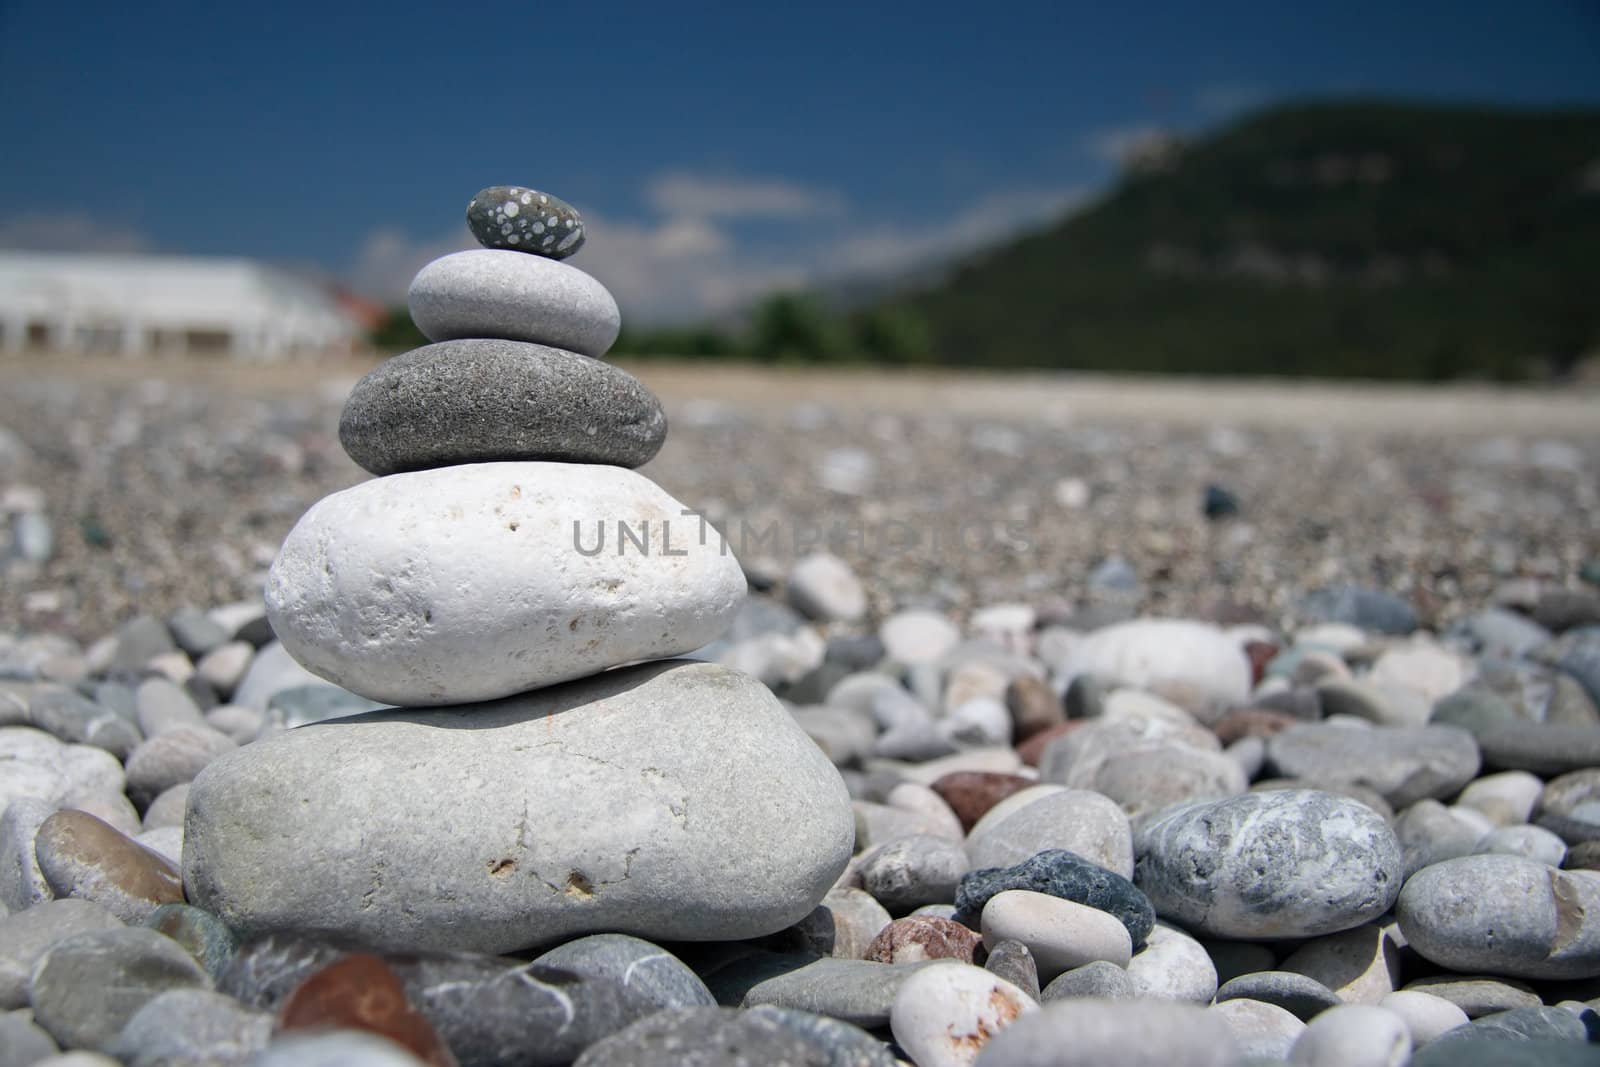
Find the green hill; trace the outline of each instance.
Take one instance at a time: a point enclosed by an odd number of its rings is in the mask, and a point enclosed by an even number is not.
[[[925,322],[932,360],[941,363],[1137,371],[1429,378],[1518,378],[1565,372],[1600,345],[1600,111],[1538,113],[1356,101],[1283,107],[1250,117],[1203,139],[1145,157],[1098,203],[1050,228],[961,263],[938,283],[894,298],[857,314],[909,313]]]

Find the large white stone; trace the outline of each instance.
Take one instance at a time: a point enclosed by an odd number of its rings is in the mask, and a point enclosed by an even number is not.
[[[683,654],[713,641],[729,626],[747,590],[742,570],[715,532],[642,474],[616,467],[535,462],[506,462],[454,466],[381,477],[326,497],[311,508],[289,534],[269,574],[266,597],[272,627],[292,656],[320,676],[372,700],[401,705],[433,705],[488,700],[583,676],[623,663]]]
[[[1237,643],[1216,626],[1191,620],[1138,619],[1099,629],[1074,646],[1063,665],[1062,676],[1065,680],[1086,673],[1106,675],[1145,689],[1159,689],[1168,684],[1191,690],[1218,708],[1243,703],[1250,693],[1252,673],[1249,661]]]
[[[413,279],[408,294],[408,308],[419,330],[432,341],[481,338],[527,341],[594,357],[603,356],[619,335],[621,319],[614,298],[600,282],[576,267],[540,256],[507,250],[477,249],[448,254],[425,265]]]
[[[605,930],[668,940],[735,940],[774,934],[808,915],[843,872],[852,850],[854,825],[848,794],[837,772],[769,691],[756,680],[712,663],[675,661],[629,667],[486,705],[375,712],[311,724],[250,744],[210,764],[191,786],[185,831],[184,880],[189,897],[245,936],[288,929],[321,932],[400,951],[433,949],[506,952]]]

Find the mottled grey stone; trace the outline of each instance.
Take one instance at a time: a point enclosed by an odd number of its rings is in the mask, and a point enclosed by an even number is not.
[[[42,686],[35,691],[28,708],[28,717],[31,723],[65,742],[89,744],[105,750],[124,760],[143,737],[132,722],[108,708],[103,707],[73,691],[62,687]]]
[[[0,818],[0,901],[9,911],[18,912],[52,898],[54,894],[38,864],[35,844],[39,828],[57,809],[54,804],[33,797],[23,796],[11,801]]]
[[[1369,729],[1328,724],[1307,724],[1288,728],[1268,740],[1268,768],[1284,776],[1348,781],[1368,785],[1399,809],[1421,799],[1449,797],[1475,778],[1480,766],[1479,750],[1470,733],[1454,727],[1432,726],[1414,729],[1377,727]]]
[[[1562,866],[1567,850],[1564,842],[1557,834],[1541,827],[1529,825],[1499,827],[1483,837],[1476,845],[1473,851],[1477,853],[1494,853],[1518,855],[1555,867]]]
[[[1136,993],[1133,982],[1125,969],[1107,961],[1097,960],[1064,972],[1051,981],[1042,991],[1039,999],[1046,1003],[1062,999],[1097,997],[1118,999],[1135,997]]]
[[[1436,1043],[1448,1047],[1484,1040],[1504,1040],[1594,1042],[1600,1039],[1600,1017],[1591,1009],[1585,1009],[1581,1014],[1559,1007],[1540,1006],[1515,1009],[1483,1016],[1436,1039]],[[1600,1048],[1593,1048],[1594,1062],[1600,1062]]]
[[[373,713],[311,725],[247,745],[208,766],[191,787],[184,853],[188,897],[246,937],[273,930],[315,929],[395,950],[458,949],[507,952],[600,930],[669,939],[742,938],[772,934],[800,920],[822,899],[849,860],[853,824],[847,792],[833,767],[769,692],[753,680],[713,664],[672,661],[619,669],[493,703]]]
[[[1509,1039],[1500,1037],[1446,1042],[1441,1038],[1420,1049],[1409,1061],[1408,1067],[1594,1067],[1597,1057],[1595,1046],[1591,1043],[1568,1041]]]
[[[209,987],[205,972],[179,944],[150,929],[127,927],[81,933],[52,944],[35,965],[28,997],[37,1022],[65,1048],[98,1048],[113,1038],[143,1005],[170,989]]]
[[[661,1011],[589,1047],[577,1061],[578,1067],[636,1067],[641,1064],[674,1064],[683,1067],[804,1067],[829,1067],[833,1060],[828,1048],[775,1018],[725,1008],[705,1007]]]
[[[1481,835],[1480,830],[1457,817],[1444,805],[1432,799],[1424,799],[1416,802],[1402,812],[1393,824],[1393,830],[1402,847],[1405,878],[1431,864],[1472,854]]]
[[[231,963],[239,948],[238,938],[219,919],[202,909],[183,903],[168,903],[160,906],[144,921],[145,925],[174,940],[186,949],[214,980],[219,979]]]
[[[719,1004],[749,1007],[766,1004],[826,1015],[870,1029],[887,1025],[891,1008],[902,983],[920,967],[949,965],[939,960],[905,964],[885,964],[861,960],[823,959],[765,953],[743,958],[706,976],[706,982]]]
[[[1469,685],[1440,699],[1434,706],[1429,720],[1431,724],[1455,726],[1475,735],[1520,722],[1517,712],[1508,701],[1492,690],[1476,685]]]
[[[1510,979],[1488,976],[1453,974],[1445,974],[1416,979],[1405,986],[1403,990],[1426,993],[1444,999],[1460,1008],[1470,1019],[1518,1008],[1539,1007],[1542,1003],[1540,996],[1526,984]]]
[[[882,1042],[861,1028],[821,1015],[767,1005],[760,1005],[748,1010],[747,1014],[775,1021],[788,1030],[827,1052],[827,1067],[897,1067],[899,1061]]]
[[[863,858],[859,868],[863,888],[893,914],[904,914],[924,904],[949,903],[955,900],[957,887],[968,870],[968,858],[961,844],[944,837],[925,834],[917,834],[890,842],[875,849]]]
[[[428,263],[415,275],[408,292],[408,306],[415,324],[428,339],[435,342],[466,338],[489,338],[532,342],[592,357],[602,357],[620,332],[620,314],[613,297],[601,283],[580,269],[544,258],[500,250],[481,249],[452,253]]]
[[[1406,882],[1394,910],[1409,947],[1433,963],[1461,972],[1480,972],[1534,979],[1582,978],[1600,976],[1600,881],[1512,855],[1476,855],[1449,860],[1424,868]]]
[[[226,1067],[249,1064],[267,1046],[273,1031],[273,1016],[249,1009],[227,996],[204,989],[178,989],[162,993],[144,1004],[105,1048],[129,1067]]]
[[[604,933],[580,938],[557,947],[537,958],[534,964],[573,972],[581,976],[596,976],[617,982],[628,1005],[640,1015],[664,1008],[707,1006],[716,1004],[704,982],[677,957],[656,944],[623,934]]]
[[[129,797],[138,805],[146,806],[163,792],[177,785],[189,782],[212,761],[239,747],[233,739],[202,722],[198,725],[184,726],[166,730],[139,743],[126,760],[126,786]]]
[[[1016,1020],[990,1040],[974,1061],[975,1067],[1101,1067],[1110,1064],[1174,1067],[1236,1067],[1240,1050],[1225,1020],[1193,1004],[1146,999],[1077,998],[1054,1002]]]
[[[1543,776],[1559,775],[1583,768],[1600,766],[1600,725],[1523,724],[1480,731],[1477,738],[1485,766],[1507,770],[1523,770]]]
[[[634,377],[607,363],[544,345],[511,340],[463,339],[430,344],[385,361],[358,382],[345,404],[339,425],[340,441],[357,464],[378,475],[466,463],[525,460],[641,466],[659,451],[667,434],[667,422],[658,399]]]
[[[137,671],[143,669],[150,659],[158,655],[176,650],[176,646],[165,622],[150,616],[139,616],[120,627],[117,634],[115,650],[111,665],[113,671]]]
[[[1276,1005],[1285,1009],[1302,1021],[1307,1022],[1323,1011],[1342,1003],[1341,998],[1324,984],[1303,974],[1284,971],[1262,971],[1238,976],[1225,983],[1218,989],[1215,999],[1220,1002],[1232,999],[1248,999]]]
[[[1009,867],[1047,850],[1067,850],[1127,879],[1133,874],[1133,835],[1128,816],[1114,801],[1092,790],[1070,789],[1040,797],[1000,818],[980,820],[971,830],[965,844],[974,868]]]
[[[569,257],[581,248],[585,239],[585,229],[579,212],[561,199],[532,188],[514,185],[489,187],[479,191],[469,203],[466,214],[467,224],[475,239],[485,248],[517,251],[559,260]]]
[[[269,1013],[276,1012],[300,983],[358,946],[333,939],[289,933],[268,935],[246,943],[235,953],[215,983],[218,990],[246,1004]]]
[[[184,608],[176,612],[168,621],[168,626],[177,647],[196,660],[228,641],[231,635],[222,625],[207,614],[194,608]]]
[[[201,710],[192,697],[181,687],[166,678],[148,678],[139,684],[136,694],[138,723],[146,738],[152,738],[166,731],[186,727],[201,727],[205,725]]]
[[[1381,915],[1393,902],[1401,884],[1402,860],[1400,846],[1385,821],[1365,805],[1328,793],[1306,790],[1280,790],[1182,806],[1155,817],[1137,833],[1135,883],[1147,894],[1158,915],[1198,932],[1226,938],[1251,939],[1316,936],[1354,927]]]
[[[1304,621],[1342,622],[1382,634],[1405,635],[1418,628],[1417,612],[1407,602],[1388,592],[1359,586],[1341,586],[1318,589],[1306,595],[1299,606],[1299,614]]]
[[[1150,933],[1147,943],[1129,962],[1127,972],[1137,996],[1209,1004],[1218,989],[1218,975],[1209,955],[1201,944],[1184,932],[1164,923],[1157,923]]]

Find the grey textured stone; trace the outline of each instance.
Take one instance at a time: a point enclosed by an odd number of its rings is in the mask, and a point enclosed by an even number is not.
[[[674,1064],[683,1067],[827,1067],[833,1062],[829,1050],[809,1036],[804,1036],[776,1018],[723,1008],[703,1007],[661,1011],[589,1047],[576,1062],[579,1067],[636,1067],[641,1064]]]
[[[864,890],[847,886],[836,886],[827,893],[822,902],[791,930],[800,949],[819,955],[848,959],[862,959],[878,933],[891,922],[891,915],[877,900]]]
[[[231,963],[239,948],[238,938],[219,919],[204,910],[182,903],[168,903],[159,907],[144,921],[144,925],[161,933],[183,946],[214,980],[220,978]]]
[[[1025,944],[1017,940],[1009,939],[998,942],[989,949],[987,959],[984,964],[985,968],[1012,983],[1037,1002],[1041,999],[1041,994],[1037,964],[1031,952]]]
[[[250,1064],[267,1045],[274,1029],[272,1016],[249,1009],[223,994],[201,989],[175,989],[156,996],[139,1009],[105,1048],[129,1067],[226,1067]]]
[[[24,796],[11,801],[0,818],[0,901],[9,911],[18,912],[52,898],[54,894],[38,864],[35,844],[39,827],[56,811],[56,806],[34,797]]]
[[[1388,592],[1359,586],[1339,586],[1315,590],[1304,597],[1299,608],[1300,616],[1307,621],[1336,622],[1346,623],[1383,634],[1404,635],[1418,628],[1417,612],[1407,602]]]
[[[130,927],[79,934],[54,943],[36,963],[30,987],[30,1003],[37,1022],[65,1048],[97,1048],[110,1041],[143,1006],[162,993],[172,989],[209,987],[204,970],[175,942],[149,929]]]
[[[1600,1016],[1586,1007],[1581,1014],[1559,1007],[1540,1006],[1515,1009],[1483,1016],[1439,1038],[1438,1043],[1451,1047],[1463,1042],[1504,1039],[1533,1041],[1546,1040],[1593,1042],[1600,1040]],[[1595,1060],[1600,1062],[1600,1047],[1594,1050]]]
[[[1309,1023],[1290,1052],[1290,1061],[1299,1067],[1399,1067],[1406,1063],[1411,1047],[1410,1033],[1403,1018],[1393,1012],[1372,1005],[1344,1004],[1323,1013]]]
[[[140,743],[128,756],[125,767],[127,794],[137,805],[147,806],[159,795],[172,787],[189,782],[215,759],[239,747],[233,739],[202,722],[198,725],[178,727],[164,731]]]
[[[777,1022],[786,1029],[826,1051],[828,1067],[897,1067],[899,1061],[883,1043],[861,1028],[822,1015],[761,1004],[748,1010],[748,1014]]]
[[[191,786],[183,868],[190,898],[245,936],[272,930],[313,928],[394,949],[440,948],[508,951],[598,930],[672,939],[739,938],[771,934],[801,919],[821,900],[850,858],[853,822],[846,790],[836,771],[765,688],[747,677],[710,664],[672,661],[622,669],[489,704],[374,713],[304,727],[242,748],[207,767]]]
[[[1472,854],[1481,835],[1479,829],[1458,818],[1449,808],[1432,799],[1423,799],[1406,808],[1394,822],[1393,829],[1403,851],[1404,873],[1406,877],[1431,864]]]
[[[286,1034],[274,1041],[255,1061],[254,1067],[425,1067],[423,1062],[399,1046],[375,1034],[360,1031],[341,1030],[337,1031]]]
[[[1135,997],[1136,993],[1133,982],[1127,970],[1107,961],[1097,960],[1064,972],[1051,981],[1042,991],[1039,999],[1045,1002],[1074,998],[1095,997],[1118,999]]]
[[[1455,794],[1476,776],[1480,766],[1479,750],[1470,733],[1454,727],[1432,726],[1415,729],[1376,727],[1369,730],[1330,724],[1307,724],[1288,728],[1268,740],[1268,767],[1283,776],[1349,781],[1370,786],[1398,809],[1424,798],[1442,798]]]
[[[104,907],[84,900],[69,899],[42,903],[21,912],[0,918],[0,1011],[26,1006],[29,978],[37,959],[53,944],[81,933],[118,928],[123,924]]]
[[[904,914],[924,904],[950,903],[955,899],[957,886],[968,871],[967,856],[960,843],[941,836],[917,834],[890,842],[875,849],[863,858],[859,868],[863,888],[893,914]]]
[[[1485,766],[1507,770],[1522,770],[1544,776],[1559,775],[1585,768],[1600,766],[1600,725],[1575,725],[1544,723],[1500,727],[1481,731],[1477,738]]]
[[[749,1007],[766,1004],[827,1015],[871,1030],[888,1024],[890,1010],[902,983],[921,967],[951,965],[939,960],[905,964],[885,964],[860,960],[822,959],[766,953],[747,957],[705,976],[707,984],[720,1004]]]
[[[527,186],[491,186],[479,191],[469,203],[466,214],[467,224],[475,239],[485,248],[517,251],[559,260],[569,257],[581,248],[585,239],[585,230],[581,216],[575,208],[554,196]]]
[[[165,678],[148,678],[139,684],[136,694],[138,723],[146,738],[152,738],[163,732],[184,727],[201,727],[205,725],[201,710],[192,697],[180,686]]]
[[[1433,963],[1461,972],[1482,972],[1531,979],[1586,978],[1600,976],[1600,882],[1578,873],[1560,871],[1518,856],[1490,854],[1453,859],[1422,869],[1405,884],[1394,910],[1409,947]]]
[[[955,899],[958,920],[974,926],[988,903],[995,896],[1006,891],[1021,890],[1045,894],[1087,906],[1111,914],[1126,928],[1134,951],[1142,946],[1155,923],[1156,916],[1150,900],[1130,881],[1071,852],[1057,849],[1042,852],[1013,867],[973,871],[962,878]]]
[[[1408,1067],[1595,1067],[1597,1049],[1590,1043],[1569,1041],[1486,1038],[1446,1042],[1440,1039],[1421,1049],[1409,1060]]]
[[[1416,979],[1405,986],[1403,991],[1422,992],[1446,1000],[1460,1008],[1469,1019],[1519,1008],[1538,1007],[1543,1003],[1538,993],[1520,981],[1490,976],[1444,974]]]
[[[965,844],[974,868],[1009,867],[1047,850],[1067,850],[1127,879],[1133,873],[1133,836],[1128,817],[1114,801],[1092,790],[1072,789],[1046,795],[992,820],[986,818],[973,827]]]
[[[221,624],[205,613],[192,607],[178,610],[168,621],[168,627],[177,646],[188,655],[197,659],[227,642],[232,635]]]
[[[368,471],[381,475],[457,464],[494,461],[537,460],[639,467],[659,452],[667,434],[667,420],[656,397],[633,376],[604,362],[544,345],[511,340],[463,339],[428,345],[384,361],[356,384],[344,406],[339,428],[341,442],[354,460]]]
[[[1129,962],[1127,972],[1137,996],[1209,1004],[1218,990],[1218,975],[1210,956],[1199,942],[1182,931],[1158,922],[1150,933],[1147,943]]]
[[[605,933],[580,938],[557,947],[537,958],[534,964],[573,972],[581,976],[599,977],[618,983],[626,1002],[640,1017],[658,1009],[714,1005],[715,1001],[702,980],[679,959],[661,947],[648,941],[622,934]]]
[[[613,297],[602,284],[578,268],[540,257],[499,250],[481,249],[452,253],[426,264],[412,280],[407,299],[411,316],[422,333],[434,342],[466,338],[486,338],[527,341],[593,357],[602,357],[620,332],[620,313]]]
[[[1276,1005],[1283,1008],[1304,1022],[1308,1022],[1322,1012],[1341,1003],[1340,997],[1321,982],[1302,974],[1284,971],[1263,971],[1237,976],[1218,988],[1215,999],[1219,1002],[1237,998],[1248,999]]]
[[[158,655],[177,650],[170,631],[164,622],[151,616],[139,616],[126,623],[118,629],[115,652],[111,665],[112,671],[137,671],[143,669],[150,659]]]
[[[103,749],[124,760],[143,737],[136,725],[117,713],[63,687],[41,686],[35,692],[28,706],[28,716],[31,723],[65,742],[89,744]]]
[[[1240,1051],[1226,1021],[1193,1004],[1157,1000],[1083,998],[1058,1001],[1019,1019],[993,1037],[974,1061],[975,1067],[1101,1067],[1110,1063],[1134,1067],[1235,1067]]]
[[[1155,817],[1136,834],[1136,883],[1147,895],[1159,916],[1215,937],[1252,939],[1316,936],[1354,927],[1381,915],[1393,902],[1401,884],[1402,860],[1399,844],[1383,819],[1365,805],[1332,794],[1306,790],[1280,790],[1179,807]]]

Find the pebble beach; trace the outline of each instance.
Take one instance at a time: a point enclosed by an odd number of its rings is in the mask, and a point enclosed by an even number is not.
[[[511,247],[546,234],[506,207],[543,195],[514,187],[474,199],[485,247],[430,264],[421,323],[436,343],[384,364],[259,368],[27,358],[0,367],[0,1064],[367,1064],[1266,1065],[1582,1064],[1600,1062],[1600,447],[1592,396],[1554,393],[957,377],[597,363],[617,333],[610,297],[561,260]],[[587,308],[560,336],[463,302],[505,271]],[[446,366],[464,390],[541,374],[539,432],[516,435],[522,408],[485,394],[457,416],[431,399]],[[583,244],[577,214],[556,200],[563,256]]]

